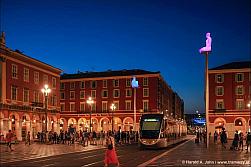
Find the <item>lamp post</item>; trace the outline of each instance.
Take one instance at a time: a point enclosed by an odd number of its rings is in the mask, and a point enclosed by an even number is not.
[[[48,101],[48,96],[51,91],[51,90],[48,86],[47,84],[43,86],[45,87],[42,89],[41,90],[44,95],[45,99],[45,116],[46,114],[45,123],[45,132],[47,132],[47,123],[48,119],[47,121],[47,115]]]
[[[249,132],[251,132],[251,110],[250,109],[251,105],[251,101],[249,101],[249,104],[248,102],[247,106],[250,112],[250,118],[248,124],[249,122]]]
[[[112,113],[112,133],[114,129],[114,111],[116,108],[115,104],[113,103],[112,102],[110,109],[111,107]]]
[[[207,143],[207,149],[209,146],[209,112],[208,114],[209,110],[209,86],[208,69],[208,56],[211,51],[211,45],[212,39],[209,32],[207,33],[206,34],[206,46],[202,48],[199,50],[200,54],[204,54],[206,56],[205,65],[205,105],[206,121],[206,127]]]
[[[136,131],[136,89],[137,89],[139,85],[138,84],[138,80],[137,82],[136,77],[133,77],[131,84],[131,85],[134,90],[134,119],[133,126],[133,130]]]
[[[92,114],[91,110],[91,106],[94,102],[92,99],[92,97],[89,97],[87,101],[87,103],[90,107],[90,127],[88,128],[90,128],[89,132],[91,132],[92,123],[91,118],[91,114]]]

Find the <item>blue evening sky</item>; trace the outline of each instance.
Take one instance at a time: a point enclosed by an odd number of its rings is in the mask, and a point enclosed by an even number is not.
[[[1,0],[1,31],[5,31],[7,46],[13,50],[18,49],[27,55],[61,69],[66,73],[74,73],[78,71],[97,71],[131,69],[141,69],[160,72],[169,85],[185,100],[185,112],[193,113],[197,110],[204,113],[204,77],[205,57],[199,54],[198,49],[205,45],[205,32],[211,32],[212,40],[212,52],[209,58],[209,68],[235,61],[241,61],[250,60],[251,33],[250,14],[250,0]]]

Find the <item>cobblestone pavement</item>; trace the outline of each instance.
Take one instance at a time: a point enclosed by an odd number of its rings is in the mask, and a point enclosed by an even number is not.
[[[244,150],[230,150],[230,146],[232,142],[230,139],[226,145],[226,149],[221,146],[220,142],[214,144],[211,140],[209,148],[206,148],[206,144],[202,143],[196,144],[193,139],[192,139],[168,151],[157,157],[156,157],[149,161],[139,166],[199,166],[197,167],[206,166],[204,167],[221,166],[229,167],[236,166],[247,166],[251,167],[251,158],[250,147],[247,152],[245,144],[244,146]]]
[[[104,148],[104,146],[100,145],[89,145],[85,147],[77,143],[71,145],[63,144],[44,144],[34,143],[30,145],[25,145],[22,141],[21,143],[14,145],[12,145],[14,150],[15,151],[9,151],[6,145],[1,144],[0,147],[0,167],[2,163],[16,161],[22,160],[39,158],[57,155],[70,153],[73,152],[81,152],[91,150]]]

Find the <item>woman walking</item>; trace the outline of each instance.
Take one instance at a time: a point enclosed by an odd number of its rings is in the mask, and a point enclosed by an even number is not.
[[[111,131],[109,131],[109,132],[106,139],[107,149],[105,152],[105,158],[104,162],[105,166],[106,167],[110,165],[115,165],[119,166],[119,163],[117,155],[115,148],[115,141]]]

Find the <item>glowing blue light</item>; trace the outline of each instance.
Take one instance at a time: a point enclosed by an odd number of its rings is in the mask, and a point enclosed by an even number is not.
[[[137,82],[136,77],[133,77],[132,82],[131,81],[132,88],[138,88],[139,84],[138,86],[138,80]]]

